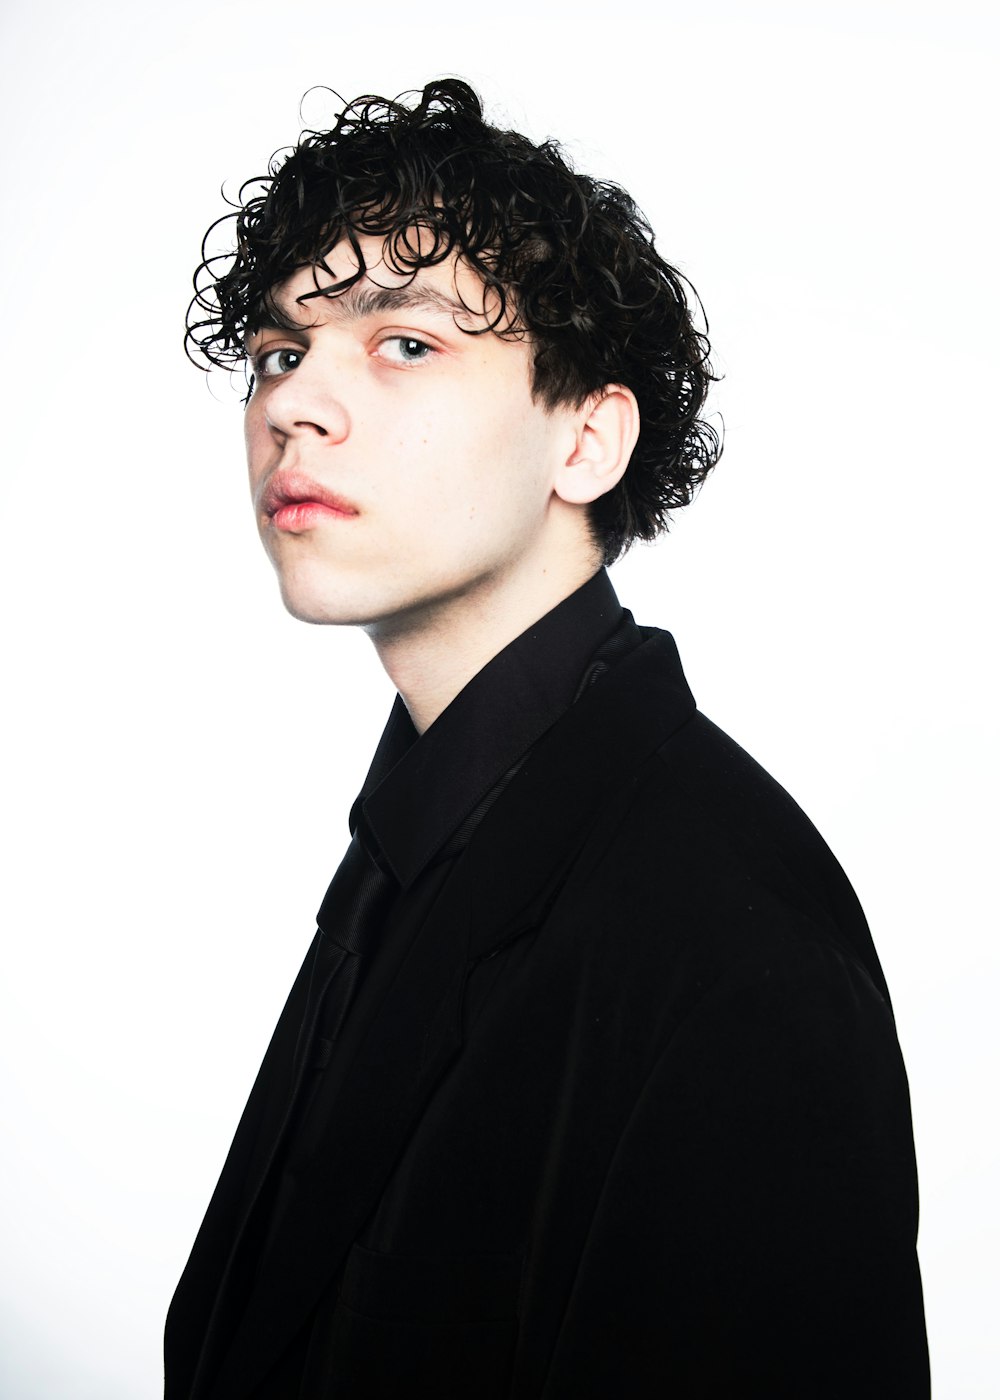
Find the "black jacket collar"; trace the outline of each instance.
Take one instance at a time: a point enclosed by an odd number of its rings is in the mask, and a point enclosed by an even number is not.
[[[604,569],[495,656],[467,685],[426,732],[418,737],[401,699],[397,698],[365,782],[351,813],[350,824],[379,863],[407,889],[442,850],[467,816],[572,704],[588,661],[626,617]]]

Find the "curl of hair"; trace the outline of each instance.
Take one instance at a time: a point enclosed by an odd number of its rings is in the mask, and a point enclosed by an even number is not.
[[[266,175],[243,185],[236,205],[206,233],[188,314],[186,347],[195,364],[233,368],[245,362],[245,337],[263,322],[291,329],[273,298],[284,282],[303,266],[324,267],[323,257],[342,237],[380,236],[389,262],[411,274],[458,254],[480,275],[493,312],[481,328],[503,336],[528,336],[533,349],[532,394],[546,405],[579,404],[608,385],[624,384],[637,396],[641,425],[637,446],[621,483],[590,507],[591,530],[609,564],[637,539],[650,540],[667,527],[669,512],[688,504],[722,453],[720,435],[699,416],[713,378],[707,336],[696,327],[692,306],[702,309],[692,286],[657,254],[647,220],[624,189],[575,172],[554,142],[535,145],[522,135],[489,125],[475,90],[459,79],[442,79],[396,100],[364,95],[345,105],[330,131],[304,131],[294,149],[273,156]],[[235,251],[210,257],[206,248],[215,228],[229,220],[235,223]],[[359,270],[354,276],[309,295],[337,295],[365,275],[359,249]]]

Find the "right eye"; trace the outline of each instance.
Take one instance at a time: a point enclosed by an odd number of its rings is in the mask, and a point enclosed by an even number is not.
[[[304,350],[282,347],[266,351],[258,355],[253,362],[254,372],[259,380],[281,376],[289,373],[298,367],[304,357]]]

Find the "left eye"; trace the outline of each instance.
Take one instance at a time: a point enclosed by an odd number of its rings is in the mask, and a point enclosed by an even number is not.
[[[432,354],[433,350],[431,346],[419,339],[411,336],[392,336],[381,342],[379,352],[385,358],[398,364],[411,364],[419,362]]]
[[[286,374],[297,368],[302,360],[304,352],[300,350],[285,347],[273,349],[264,353],[257,357],[254,363],[254,370],[259,379],[271,378]]]

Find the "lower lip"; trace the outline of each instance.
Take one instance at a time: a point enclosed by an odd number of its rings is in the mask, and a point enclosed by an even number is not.
[[[290,503],[278,509],[271,518],[276,528],[287,532],[299,533],[315,526],[323,519],[349,520],[355,517],[356,513],[337,509],[322,503],[311,501],[303,501]]]

